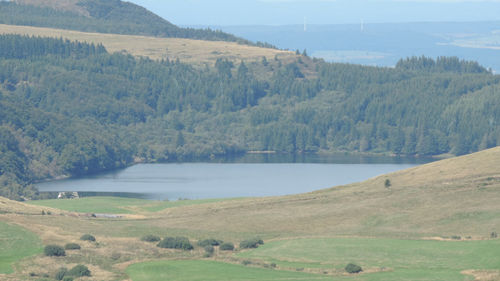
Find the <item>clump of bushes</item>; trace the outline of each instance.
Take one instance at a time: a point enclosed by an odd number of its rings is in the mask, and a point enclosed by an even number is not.
[[[61,256],[65,256],[65,251],[61,246],[53,245],[47,245],[44,249],[44,254],[47,256],[54,256],[58,257]]]
[[[245,267],[246,266],[252,264],[252,262],[248,260],[243,260],[242,263]]]
[[[209,258],[207,257],[211,257],[214,253],[215,250],[213,246],[209,245],[204,247],[205,252],[204,257]]]
[[[66,249],[64,250],[80,250],[81,248],[82,247],[78,244],[74,243],[70,243],[66,244],[64,248]]]
[[[158,247],[163,248],[175,249],[190,250],[194,249],[193,245],[190,242],[188,238],[184,237],[166,237],[157,244]]]
[[[96,239],[93,235],[87,234],[83,234],[85,235],[81,236],[80,240],[85,241],[95,242],[96,240]]]
[[[204,249],[207,254],[213,254],[215,250],[213,246],[209,245],[207,246],[205,246]]]
[[[392,185],[391,181],[388,179],[386,179],[384,183],[385,188],[390,188]]]
[[[255,238],[251,239],[245,240],[241,242],[240,243],[240,248],[243,249],[257,248],[259,245],[263,245],[264,243],[262,239],[258,238]]]
[[[490,235],[491,238],[494,239],[498,238],[498,236],[497,232],[492,232]]]
[[[141,236],[141,241],[148,242],[157,242],[161,241],[161,238],[159,236],[153,235],[146,235],[142,237]]]
[[[363,271],[361,267],[361,266],[351,263],[350,263],[345,267],[345,271],[351,274],[354,274],[359,273]]]
[[[67,275],[75,277],[78,277],[91,276],[91,271],[84,265],[77,265],[67,272]]]
[[[221,244],[219,248],[220,250],[225,251],[233,251],[234,249],[234,245],[235,244],[231,243],[226,242],[226,243]]]
[[[200,247],[213,246],[218,246],[222,244],[223,242],[222,240],[212,239],[207,239],[199,241],[198,240],[198,244]]]
[[[68,271],[68,269],[63,267],[64,268],[60,268],[56,273],[54,278],[57,280],[63,280]]]

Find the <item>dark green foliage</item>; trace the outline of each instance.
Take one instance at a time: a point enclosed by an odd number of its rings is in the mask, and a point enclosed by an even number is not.
[[[67,272],[67,275],[74,277],[78,277],[91,276],[91,271],[84,265],[77,265],[71,269]]]
[[[420,57],[413,57],[405,59],[402,59],[397,63],[396,68],[401,68],[401,69],[418,71],[439,72],[445,72],[468,73],[485,73],[489,72],[487,69],[481,66],[476,62],[460,60],[458,57],[438,57],[437,60],[427,57],[424,56]]]
[[[390,188],[392,185],[390,180],[388,179],[386,179],[384,183],[384,185],[386,188]]]
[[[218,246],[222,244],[223,242],[222,240],[212,239],[206,239],[204,240],[198,241],[198,243],[197,243],[200,247],[211,246]]]
[[[0,35],[0,57],[6,59],[23,59],[41,57],[49,55],[53,55],[64,58],[70,57],[81,58],[106,53],[104,46],[100,44],[98,45],[83,43],[76,41],[72,42],[66,39],[60,39],[11,35]]]
[[[453,235],[452,237],[451,235],[451,239],[457,240],[461,240],[462,238],[462,237],[457,235]]]
[[[350,263],[345,267],[345,271],[351,274],[354,274],[359,273],[363,271],[361,267],[358,265],[351,263]]]
[[[494,239],[498,238],[498,236],[497,232],[493,232],[490,234],[490,238]]]
[[[252,262],[248,260],[244,260],[240,263],[242,263],[242,265],[246,266],[252,264]]]
[[[73,281],[74,280],[73,277],[71,277],[67,276],[63,278],[62,281]]]
[[[141,241],[150,242],[157,242],[161,240],[162,239],[158,236],[154,235],[146,235],[142,237],[141,236]]]
[[[127,166],[136,158],[149,162],[196,160],[240,154],[250,150],[265,150],[292,153],[324,151],[377,152],[407,155],[433,155],[445,153],[463,154],[500,145],[500,123],[496,121],[500,115],[500,77],[481,71],[468,70],[473,63],[459,62],[460,68],[467,69],[458,74],[454,71],[422,71],[404,68],[377,68],[354,65],[317,62],[314,78],[305,77],[304,66],[294,63],[277,67],[272,76],[263,77],[258,71],[263,67],[247,63],[236,65],[229,60],[219,59],[213,68],[197,69],[185,64],[168,60],[157,61],[120,54],[108,54],[103,50],[86,52],[92,45],[56,39],[45,39],[20,36],[0,36],[0,45],[11,46],[6,49],[18,54],[0,56],[0,195],[14,199],[35,198],[39,196],[31,182],[61,175],[84,175]],[[454,60],[439,58],[434,64],[452,65]]]
[[[47,256],[54,256],[56,257],[65,256],[65,251],[61,246],[53,245],[47,245],[44,249],[44,254]]]
[[[225,251],[233,251],[234,249],[234,244],[232,243],[227,242],[222,244],[221,244],[219,248],[220,250]]]
[[[66,244],[64,248],[66,249],[64,250],[80,250],[81,248],[82,247],[78,244],[74,243],[70,243]]]
[[[87,234],[85,234],[81,236],[80,239],[80,240],[85,241],[95,242],[96,240],[96,239],[93,235]]]
[[[190,250],[194,249],[188,238],[184,237],[167,237],[165,238],[156,245],[161,248],[178,249],[186,250]]]
[[[214,247],[210,245],[211,246],[205,246],[204,249],[207,254],[212,255],[214,252]]]
[[[63,280],[68,271],[68,269],[63,267],[64,268],[60,268],[56,273],[54,278],[57,280]]]
[[[241,242],[240,243],[240,248],[243,249],[256,248],[260,245],[263,245],[264,243],[262,239],[258,238],[255,238],[251,239],[245,240]]]

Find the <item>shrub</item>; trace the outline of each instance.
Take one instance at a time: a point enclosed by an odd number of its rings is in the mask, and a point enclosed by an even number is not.
[[[87,234],[83,234],[85,235],[81,236],[80,240],[84,241],[88,241],[95,242],[96,240],[96,239],[93,235]]]
[[[89,269],[84,265],[77,265],[68,271],[67,275],[76,277],[91,276],[91,273]]]
[[[154,235],[146,235],[141,238],[141,241],[148,242],[158,242],[162,239],[158,236]]]
[[[461,240],[462,239],[461,236],[456,235],[452,235],[454,236],[451,236],[451,239],[457,240]]]
[[[230,243],[224,243],[220,245],[220,250],[225,251],[233,251],[234,249],[234,244]]]
[[[64,281],[72,281],[75,280],[71,277],[65,277],[61,280]]]
[[[388,179],[386,179],[384,185],[386,188],[390,188],[392,185],[391,181]]]
[[[498,234],[496,232],[492,232],[490,235],[491,238],[493,239],[498,238]]]
[[[259,245],[263,245],[264,243],[262,239],[258,238],[252,238],[254,239],[245,240],[240,243],[240,248],[242,249],[257,248]]]
[[[60,268],[56,273],[54,278],[57,280],[63,280],[68,271],[68,269],[63,267],[64,268]]]
[[[246,266],[252,264],[252,262],[248,260],[244,260],[243,259],[242,264]]]
[[[53,245],[47,245],[44,250],[44,254],[47,256],[65,256],[65,251],[61,246]]]
[[[210,245],[206,246],[205,245],[204,249],[206,253],[211,255],[212,254],[214,253],[214,247]]]
[[[73,243],[69,243],[67,244],[66,244],[64,248],[66,249],[64,250],[80,250],[81,248],[79,244]]]
[[[121,254],[117,252],[113,252],[111,256],[111,259],[115,261],[119,260],[121,258]]]
[[[351,263],[349,264],[345,267],[346,272],[351,273],[349,274],[354,274],[362,272],[362,268],[358,265]]]
[[[161,248],[177,249],[190,250],[194,249],[188,238],[182,237],[166,237],[156,245]]]
[[[223,242],[222,240],[212,239],[207,239],[199,241],[198,240],[198,244],[200,247],[211,246],[218,246],[222,244]]]

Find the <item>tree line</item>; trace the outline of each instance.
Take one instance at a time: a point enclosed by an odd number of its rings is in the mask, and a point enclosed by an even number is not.
[[[455,69],[437,68],[426,62],[432,70],[413,67],[384,68],[313,61],[306,57],[299,57],[296,62],[266,61],[248,63],[220,59],[211,67],[198,69],[178,61],[165,60],[157,61],[118,53],[110,54],[102,47],[85,43],[54,39],[10,35],[0,37],[0,57],[0,195],[15,199],[38,196],[32,181],[63,175],[82,175],[126,166],[136,161],[181,161],[239,154],[254,150],[271,150],[288,153],[343,151],[408,155],[464,154],[495,146],[500,144],[500,119],[499,76],[466,66],[474,63],[459,61]],[[312,64],[316,72],[306,75],[305,61]],[[258,74],[264,70],[274,74],[263,76]]]

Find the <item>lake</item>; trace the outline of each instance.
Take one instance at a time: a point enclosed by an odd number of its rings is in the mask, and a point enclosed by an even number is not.
[[[372,157],[341,155],[320,156],[316,155],[247,155],[243,157],[224,159],[219,159],[209,162],[195,163],[140,164],[121,170],[92,176],[40,183],[36,185],[41,192],[68,191],[88,192],[93,195],[102,195],[118,193],[128,193],[136,197],[158,200],[197,199],[273,196],[303,193],[365,180],[380,175],[408,168],[431,161],[431,159],[382,157]]]

